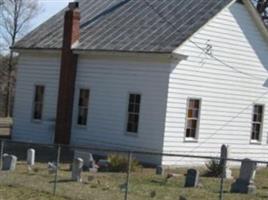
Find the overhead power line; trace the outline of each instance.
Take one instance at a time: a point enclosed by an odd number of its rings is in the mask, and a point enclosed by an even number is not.
[[[198,146],[193,147],[189,152],[189,153],[193,153],[194,151],[205,143],[210,139],[215,136],[218,132],[222,130],[232,122],[236,119],[248,109],[254,103],[258,101],[268,94],[268,91],[265,91],[265,92],[255,99],[253,102],[249,104],[245,107],[239,112],[230,119],[223,124],[217,129],[200,143],[199,142]],[[204,53],[223,65],[233,70],[238,73],[245,75],[251,78],[251,79],[258,80],[263,79],[263,77],[259,77],[253,76],[254,75],[242,71],[226,63],[212,54],[207,48],[203,48],[200,46],[195,42],[190,39],[187,40],[193,44]],[[143,1],[147,4],[148,8],[149,7],[160,17],[176,31],[178,31],[177,27],[167,19],[159,12],[155,9],[153,5],[152,5],[146,0]],[[178,163],[180,161],[179,159]]]
[[[203,48],[200,46],[195,42],[190,39],[188,39],[188,41],[195,45],[195,46],[205,54],[209,56],[218,62],[227,67],[238,73],[245,75],[252,79],[257,80],[263,79],[263,77],[258,77],[253,75],[249,73],[244,72],[231,65],[226,63],[222,60],[214,55],[210,52],[208,52],[206,48]],[[161,13],[151,4],[146,0],[144,0],[145,4],[150,8],[164,21],[177,32],[180,34],[179,31],[175,25],[171,22]]]

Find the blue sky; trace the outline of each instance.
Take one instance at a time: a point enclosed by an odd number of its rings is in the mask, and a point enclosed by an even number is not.
[[[32,21],[32,24],[31,29],[35,28],[43,22],[45,21],[52,16],[62,9],[66,6],[69,4],[67,3],[74,1],[72,0],[39,0],[42,9],[41,13],[37,16],[37,18]]]
[[[31,22],[30,27],[27,32],[29,32],[48,19],[54,15],[62,9],[67,6],[68,6],[68,3],[74,1],[72,0],[39,0],[41,9],[41,11],[37,17],[32,21]],[[0,53],[7,53],[7,50],[8,48],[6,44],[2,39],[0,36]]]

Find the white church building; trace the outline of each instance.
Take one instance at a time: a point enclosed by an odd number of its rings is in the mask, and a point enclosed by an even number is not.
[[[231,150],[230,158],[249,158],[259,160],[268,160],[268,110],[266,106],[268,102],[268,88],[266,83],[268,76],[268,32],[260,17],[249,0],[238,1],[226,0],[97,0],[82,0],[73,3],[34,30],[16,44],[13,49],[20,54],[18,66],[14,113],[14,125],[11,140],[41,143],[58,143],[85,146],[94,146],[120,149],[207,156],[218,156],[221,144],[228,144]],[[204,160],[163,156],[152,159],[151,162],[164,165],[189,165],[202,163]]]

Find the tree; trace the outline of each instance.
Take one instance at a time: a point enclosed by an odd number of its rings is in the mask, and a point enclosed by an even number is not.
[[[14,72],[15,67],[15,63],[14,61],[15,55],[12,49],[10,51],[8,47],[14,46],[15,42],[24,35],[29,27],[31,20],[38,14],[40,10],[39,8],[39,4],[38,0],[0,0],[0,33],[3,40],[4,46],[2,50],[9,51],[8,55],[7,68],[2,74],[6,75],[7,79],[6,86],[6,92],[5,109],[6,107],[5,115],[10,118],[11,112],[11,102],[13,90],[14,80],[12,77]]]
[[[267,10],[268,6],[268,0],[253,0],[253,3],[255,3],[257,11],[258,11],[264,21],[267,26],[268,24],[268,14]]]

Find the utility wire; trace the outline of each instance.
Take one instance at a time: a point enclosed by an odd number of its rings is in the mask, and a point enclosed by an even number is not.
[[[229,120],[227,121],[223,124],[218,129],[202,142],[197,145],[199,146],[194,147],[190,152],[192,153],[194,150],[198,148],[202,145],[208,140],[212,138],[214,136],[220,131],[224,129],[225,127],[236,119],[242,114],[250,107],[255,103],[259,101],[258,100],[262,99],[267,93],[268,95],[268,91],[266,91],[263,93],[251,103],[249,104],[234,116]]]
[[[213,132],[208,138],[204,139],[204,141],[200,143],[189,151],[189,153],[193,153],[194,151],[195,150],[201,146],[214,136],[220,131],[225,128],[225,127],[236,119],[248,109],[254,103],[251,103],[248,105],[239,112],[229,120],[225,122],[222,126]],[[241,71],[230,65],[226,63],[212,54],[206,51],[208,50],[201,47],[195,42],[190,39],[187,39],[192,43],[199,49],[207,55],[208,55],[220,63],[229,68],[230,68],[238,73],[245,75],[253,79],[258,80],[262,79],[263,77],[257,78],[259,77],[252,76],[252,75],[245,72]],[[155,9],[153,5],[152,5],[146,0],[144,0],[144,1],[148,7],[149,7],[159,16],[168,24],[175,30],[178,31],[175,25],[172,23],[167,19],[159,12]],[[268,91],[266,91],[253,101],[254,102],[256,102],[261,99],[267,94],[268,94]],[[182,160],[183,158],[178,161],[178,162]]]
[[[226,63],[220,59],[215,56],[215,55],[207,53],[206,49],[205,49],[200,46],[195,42],[190,39],[189,40],[189,41],[202,51],[207,55],[208,55],[213,58],[213,59],[217,61],[223,65],[227,67],[232,69],[232,70],[236,72],[247,76],[251,78],[252,79],[260,81],[258,80],[263,79],[263,77],[261,77],[253,76],[253,75],[242,71]]]
[[[232,70],[236,72],[247,76],[252,79],[257,80],[263,79],[263,77],[261,77],[253,76],[253,75],[242,71],[226,63],[214,55],[210,53],[207,52],[207,50],[198,45],[198,44],[190,39],[187,40],[193,44],[205,54],[209,56],[223,65],[227,67],[232,69]],[[175,25],[171,22],[161,13],[151,4],[146,0],[144,0],[145,4],[150,8],[161,18],[171,27],[177,32],[179,31]]]

